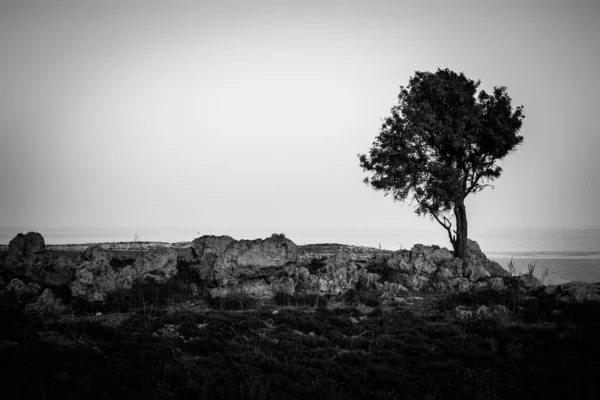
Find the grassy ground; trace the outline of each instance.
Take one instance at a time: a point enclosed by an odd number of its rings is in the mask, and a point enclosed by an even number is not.
[[[244,297],[210,300],[201,289],[195,294],[187,282],[179,281],[162,286],[143,285],[112,297],[105,305],[72,302],[71,313],[65,316],[25,316],[9,295],[5,293],[0,310],[0,375],[0,398],[88,399],[214,399],[459,399],[552,398],[575,399],[596,398],[600,375],[600,313],[597,308],[589,306],[567,308],[553,314],[556,304],[525,300],[515,293],[498,294],[491,292],[430,296],[392,304],[381,304],[373,293],[354,292],[340,298],[277,296],[274,300],[260,303]],[[504,304],[517,315],[513,322],[476,321],[462,322],[451,317],[450,311],[460,304],[473,307],[484,304]]]

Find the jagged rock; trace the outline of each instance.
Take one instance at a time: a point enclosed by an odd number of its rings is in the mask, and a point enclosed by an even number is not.
[[[133,281],[133,269],[130,267],[117,272],[104,260],[98,261],[86,261],[79,266],[75,274],[75,280],[70,284],[71,291],[73,296],[82,298],[90,302],[101,301],[105,301],[108,295],[121,289],[131,289]]]
[[[463,275],[463,268],[464,262],[462,259],[458,258],[455,258],[443,261],[440,263],[438,268],[440,269],[444,268],[449,270],[454,278],[462,277]]]
[[[468,279],[472,282],[476,282],[490,277],[489,272],[485,268],[483,264],[480,260],[472,259],[468,259],[464,261],[463,268],[463,276]]]
[[[203,281],[213,281],[215,277],[214,270],[214,265],[210,265],[209,263],[202,263],[204,264],[199,264],[189,265],[189,269],[194,272],[199,279]]]
[[[391,271],[391,272],[388,278],[389,282],[398,283],[405,287],[411,291],[420,291],[430,284],[430,280],[425,276],[414,274],[399,273],[396,271]]]
[[[365,269],[358,269],[358,276],[359,280],[358,282],[363,288],[367,289],[371,289],[375,288],[375,285],[383,279],[381,275],[376,273],[369,272]]]
[[[449,281],[449,285],[451,290],[459,292],[465,292],[470,290],[472,286],[471,280],[470,282],[469,279],[462,277],[454,279],[453,279]]]
[[[24,235],[20,233],[14,238],[9,242],[9,253],[16,254],[21,256],[26,257],[36,254],[43,253],[45,250],[45,243],[44,239],[40,233],[34,232],[30,232]]]
[[[573,304],[580,304],[586,302],[600,302],[600,283],[590,283],[577,281],[573,281],[565,284],[559,285],[554,293],[558,302],[560,303]]]
[[[215,279],[222,284],[237,282],[244,279],[263,277],[269,276],[281,271],[286,264],[296,262],[298,258],[298,253],[297,246],[291,241],[280,235],[272,235],[269,239],[245,240],[236,241],[228,246],[217,260],[214,266],[215,272]]]
[[[89,261],[104,262],[108,265],[113,258],[115,253],[116,252],[105,249],[99,245],[91,245],[85,249],[83,254],[84,260]]]
[[[482,264],[483,268],[488,272],[489,276],[494,277],[504,277],[509,276],[509,273],[503,268],[498,263],[488,259],[486,255],[482,252],[480,246],[476,241],[467,238],[467,252],[470,259],[478,261]]]
[[[30,313],[49,314],[57,314],[65,312],[66,308],[63,304],[61,300],[56,298],[53,293],[50,289],[45,289],[40,296],[39,295],[34,303],[29,304],[25,307],[25,311]]]
[[[506,286],[511,289],[519,291],[525,293],[536,289],[541,287],[541,283],[535,276],[527,274],[523,274],[525,275],[503,277],[503,279]]]
[[[7,285],[6,289],[7,291],[15,293],[20,304],[21,303],[26,303],[34,298],[41,292],[41,288],[38,284],[32,283],[26,284],[19,279],[15,278]]]
[[[443,267],[441,267],[435,272],[435,276],[445,279],[451,279],[456,276],[449,268]]]
[[[489,279],[488,283],[488,287],[493,290],[497,290],[500,291],[506,289],[506,286],[502,277],[493,277]]]
[[[49,285],[59,286],[62,285],[67,285],[73,280],[73,271],[75,263],[68,257],[45,252],[45,245],[43,237],[38,233],[30,232],[25,235],[19,234],[10,241],[8,253],[5,258],[3,267],[12,272],[19,277]]]
[[[215,277],[215,265],[217,261],[223,254],[228,247],[236,241],[233,238],[228,236],[210,236],[206,235],[193,240],[191,245],[192,253],[194,252],[197,263],[190,268],[197,273],[200,279],[205,280],[213,280]]]
[[[455,318],[461,321],[465,321],[469,320],[473,318],[473,312],[466,307],[467,306],[459,305],[454,309],[452,313]]]
[[[170,279],[177,274],[177,253],[175,249],[165,247],[151,248],[144,254],[136,259],[132,267],[135,272],[135,279],[147,281],[151,281],[159,283],[163,283]]]
[[[509,319],[511,314],[509,310],[503,305],[494,305],[490,306],[482,305],[476,310],[475,316],[477,319],[488,320],[494,320],[498,321],[503,322]]]
[[[254,280],[246,281],[234,286],[233,285],[221,286],[210,290],[211,297],[247,296],[259,299],[268,299],[273,298],[275,291],[270,283],[263,279],[256,279]]]
[[[402,250],[394,252],[388,261],[389,268],[408,273],[429,274],[435,271],[437,265],[453,258],[452,254],[449,250],[435,246],[425,246],[417,243],[411,250]]]
[[[384,294],[388,294],[392,296],[402,295],[408,293],[409,293],[409,289],[398,283],[395,283],[386,281],[382,283],[376,283],[375,286],[377,290],[383,292]]]

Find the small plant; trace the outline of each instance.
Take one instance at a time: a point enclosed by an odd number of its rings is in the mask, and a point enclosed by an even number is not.
[[[548,268],[545,268],[541,275],[541,281],[542,285],[545,285],[545,282],[549,275],[549,272]]]
[[[518,274],[517,270],[516,265],[513,258],[512,257],[510,261],[508,264],[508,269],[510,276],[517,276]]]
[[[536,264],[535,262],[531,263],[528,263],[528,274],[529,276],[533,276],[534,270],[535,272]]]

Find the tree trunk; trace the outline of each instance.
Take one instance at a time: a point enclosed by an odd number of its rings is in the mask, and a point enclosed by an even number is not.
[[[456,232],[456,238],[453,244],[455,256],[464,259],[467,255],[467,248],[468,228],[466,212],[464,201],[461,201],[455,205],[454,210],[457,227]]]

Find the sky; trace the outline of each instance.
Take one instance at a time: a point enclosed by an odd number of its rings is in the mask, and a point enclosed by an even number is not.
[[[309,239],[328,231],[340,237],[349,232],[378,236],[384,232],[432,230],[445,237],[443,229],[427,218],[415,216],[413,205],[396,203],[365,185],[357,154],[367,153],[396,100],[400,89],[415,72],[449,68],[481,82],[483,90],[505,85],[514,105],[524,105],[523,145],[501,163],[505,173],[491,187],[466,200],[470,231],[504,229],[600,229],[600,167],[600,135],[597,127],[600,60],[600,3],[596,1],[280,1],[54,1],[0,0],[0,226],[59,227],[186,227],[203,234],[230,234],[243,231],[249,237],[263,237],[274,232],[300,232]]]

